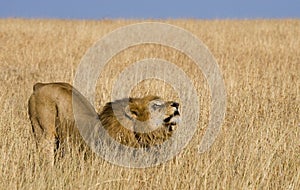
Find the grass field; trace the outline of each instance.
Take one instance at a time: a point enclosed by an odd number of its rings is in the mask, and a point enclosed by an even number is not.
[[[130,48],[113,57],[98,80],[96,109],[100,110],[104,103],[110,100],[111,88],[117,74],[132,63],[143,58],[156,57],[165,59],[182,68],[195,84],[201,106],[200,120],[197,124],[197,131],[188,145],[175,159],[155,167],[140,169],[126,168],[111,164],[98,157],[86,161],[80,156],[68,155],[54,167],[35,164],[35,146],[27,113],[27,103],[34,83],[61,81],[72,83],[78,64],[89,47],[106,34],[119,27],[136,22],[126,20],[80,21],[0,19],[0,173],[0,189],[7,189],[296,189],[300,189],[300,20],[172,20],[164,21],[184,28],[194,34],[206,44],[217,60],[225,82],[227,94],[227,103],[226,116],[220,132],[211,149],[203,154],[199,154],[197,147],[207,126],[210,112],[210,96],[206,80],[190,59],[183,54],[171,48],[157,45],[146,45]],[[132,90],[132,96],[142,96],[149,93],[156,94],[168,99],[176,99],[177,95],[169,85],[159,81],[146,80]]]

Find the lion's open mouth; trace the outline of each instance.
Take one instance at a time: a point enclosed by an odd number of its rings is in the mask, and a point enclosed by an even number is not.
[[[181,115],[180,114],[178,110],[176,110],[173,114],[166,118],[164,120],[165,123],[170,123],[170,122],[173,118],[177,116],[177,117]],[[172,122],[171,121],[171,123],[172,123]]]
[[[177,128],[176,127],[180,120],[179,115],[180,117],[180,114],[178,110],[175,110],[173,114],[168,117],[164,119],[164,124],[168,129],[169,131],[173,131]]]

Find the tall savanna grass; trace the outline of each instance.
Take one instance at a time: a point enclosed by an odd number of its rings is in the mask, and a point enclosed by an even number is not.
[[[37,154],[27,111],[27,102],[35,82],[48,82],[61,81],[72,83],[77,67],[86,51],[100,38],[119,27],[140,21],[116,20],[86,21],[0,19],[0,167],[0,189],[7,189],[209,189],[300,189],[300,20],[164,20],[162,21],[182,27],[194,34],[205,43],[217,60],[225,82],[227,94],[227,105],[225,121],[215,142],[209,151],[200,154],[197,147],[207,127],[210,113],[210,93],[205,78],[201,72],[186,55],[171,48],[158,45],[146,45],[128,48],[111,59],[97,83],[96,109],[100,110],[106,102],[110,100],[112,84],[119,73],[129,65],[144,58],[155,57],[165,59],[179,66],[191,78],[199,95],[200,109],[200,119],[197,124],[197,130],[186,148],[172,160],[155,167],[140,169],[126,168],[114,165],[98,157],[86,160],[80,155],[68,155],[54,167],[36,163]],[[177,99],[176,91],[168,84],[155,80],[145,80],[132,89],[132,96],[142,96],[146,94],[156,94],[168,99]]]

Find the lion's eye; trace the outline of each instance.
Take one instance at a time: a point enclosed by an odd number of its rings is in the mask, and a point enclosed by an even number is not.
[[[152,108],[155,110],[159,109],[162,105],[160,104],[154,104],[153,103]]]

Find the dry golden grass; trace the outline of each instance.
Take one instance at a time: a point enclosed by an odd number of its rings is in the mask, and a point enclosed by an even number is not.
[[[201,73],[186,56],[170,48],[152,45],[142,47],[133,47],[119,54],[112,59],[106,69],[107,73],[100,76],[97,86],[97,109],[99,110],[110,97],[112,85],[116,75],[125,67],[138,60],[149,57],[160,57],[175,63],[183,69],[195,83],[201,105],[201,114],[197,132],[187,147],[173,160],[159,166],[145,169],[137,169],[125,168],[113,165],[99,158],[95,158],[85,161],[82,156],[68,155],[54,167],[35,164],[36,153],[29,119],[27,113],[27,102],[32,90],[32,85],[37,82],[63,81],[72,83],[76,69],[83,55],[93,43],[112,30],[136,21],[117,20],[113,21],[75,21],[3,19],[0,23],[0,147],[0,189],[166,189],[300,189],[300,37],[300,20],[257,20],[241,21],[227,20],[221,21],[171,20],[166,22],[185,28],[196,35],[206,44],[218,61],[226,85],[227,95],[227,112],[221,131],[211,149],[203,154],[198,153],[197,148],[207,124],[209,115],[209,92],[206,82]],[[132,94],[138,96],[150,93],[156,93],[161,96],[172,99],[177,97],[170,86],[159,81],[144,81],[132,90]],[[122,65],[116,68],[117,63]]]

